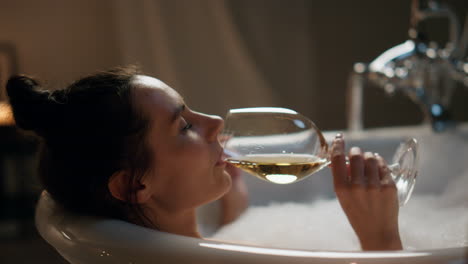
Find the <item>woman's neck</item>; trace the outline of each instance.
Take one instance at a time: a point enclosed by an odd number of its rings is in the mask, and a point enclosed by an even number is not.
[[[152,208],[151,210],[147,210],[146,214],[151,220],[158,230],[161,231],[180,235],[201,238],[201,236],[198,231],[196,219],[196,213],[195,209],[190,209],[175,211],[169,211],[162,208]]]

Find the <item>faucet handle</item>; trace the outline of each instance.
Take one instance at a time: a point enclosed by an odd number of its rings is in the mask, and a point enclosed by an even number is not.
[[[460,53],[464,53],[463,46],[461,42],[462,37],[460,33],[460,23],[458,18],[454,11],[446,4],[435,0],[412,0],[411,8],[410,27],[408,32],[410,39],[416,42],[427,42],[428,40],[426,34],[418,30],[418,27],[421,22],[433,18],[447,18],[449,22],[449,42],[445,49],[449,52],[449,57],[461,58],[460,55],[464,56]],[[468,35],[468,29],[465,26],[465,31],[463,35]],[[468,38],[468,36],[463,37]]]

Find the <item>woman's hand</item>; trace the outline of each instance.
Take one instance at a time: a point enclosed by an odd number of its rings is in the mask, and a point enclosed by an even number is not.
[[[350,164],[347,167],[344,149],[344,141],[340,133],[333,142],[331,156],[331,164],[334,180],[335,191],[341,206],[360,241],[363,250],[401,250],[402,246],[399,234],[398,225],[398,212],[399,208],[395,183],[392,180],[385,162],[380,156],[367,152],[363,154],[359,148],[354,147],[350,150],[349,157]]]
[[[225,170],[231,175],[232,183],[230,190],[221,198],[222,212],[221,224],[224,225],[230,223],[236,219],[245,211],[248,206],[248,193],[246,185],[239,169],[227,163]]]

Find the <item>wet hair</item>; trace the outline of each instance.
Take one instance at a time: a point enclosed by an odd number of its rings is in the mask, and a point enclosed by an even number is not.
[[[22,75],[11,77],[7,84],[7,91],[17,127],[35,132],[39,137],[41,142],[39,158],[39,177],[44,187],[57,202],[67,209],[77,213],[122,219],[146,226],[152,225],[136,202],[136,185],[149,169],[151,153],[145,142],[149,122],[136,105],[131,81],[137,73],[136,67],[126,67],[98,73],[82,78],[63,89],[51,91],[42,89],[37,81],[32,78]],[[131,176],[128,180],[129,191],[125,202],[113,197],[108,188],[108,181],[113,174],[121,170],[129,171]]]

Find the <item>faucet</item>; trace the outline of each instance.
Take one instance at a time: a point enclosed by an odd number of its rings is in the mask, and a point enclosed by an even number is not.
[[[384,89],[389,95],[401,90],[422,108],[425,118],[425,122],[430,123],[434,131],[440,132],[454,125],[449,111],[452,97],[457,82],[461,82],[464,86],[468,87],[468,62],[465,56],[468,42],[468,13],[465,19],[464,31],[461,35],[460,25],[456,14],[446,5],[433,0],[426,1],[422,0],[412,0],[409,35],[409,39],[403,43],[388,49],[368,64],[364,63],[355,63],[349,77],[348,84],[348,130],[353,131],[363,130],[363,115],[362,106],[363,88],[368,82]],[[424,33],[418,30],[418,26],[422,21],[436,17],[441,17],[449,19],[449,40],[444,47],[440,47],[434,42],[429,42]]]

